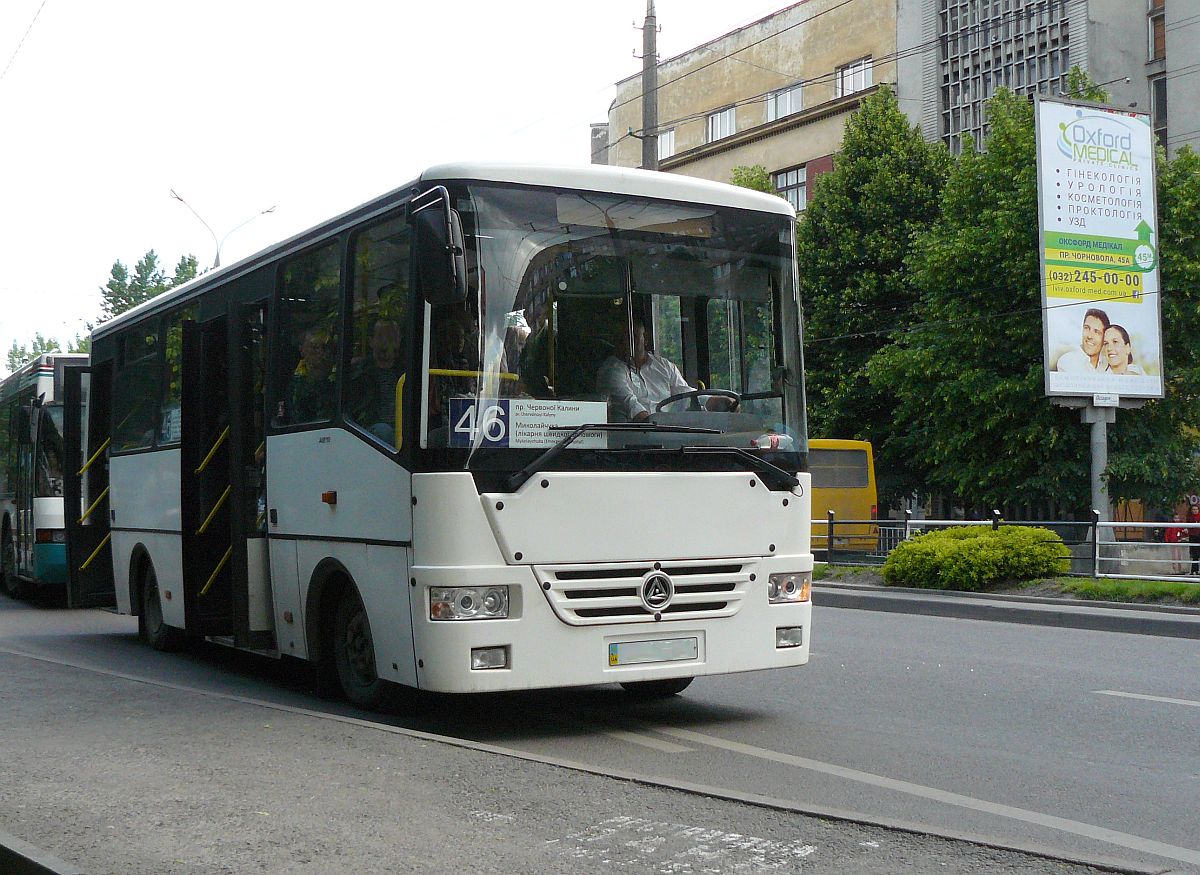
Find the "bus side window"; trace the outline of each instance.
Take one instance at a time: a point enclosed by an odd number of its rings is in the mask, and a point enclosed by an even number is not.
[[[179,443],[181,435],[182,344],[182,322],[196,319],[196,309],[193,305],[171,315],[166,333],[165,348],[165,363],[164,398],[162,406],[158,440],[159,446]]]
[[[118,365],[114,381],[113,400],[114,447],[117,451],[152,447],[158,423],[159,411],[161,365],[159,357],[159,334],[155,321],[127,331],[118,339]]]
[[[383,443],[394,449],[400,445],[398,407],[411,349],[410,226],[403,218],[392,219],[356,235],[353,246],[353,281],[351,307],[348,380],[342,397],[345,418],[361,426]]]
[[[335,241],[284,262],[279,275],[278,292],[278,336],[276,340],[277,378],[273,423],[276,427],[330,421],[334,414],[340,315],[340,245]]]

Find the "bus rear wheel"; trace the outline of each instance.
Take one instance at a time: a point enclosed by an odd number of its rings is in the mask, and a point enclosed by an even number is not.
[[[333,656],[339,683],[347,699],[355,705],[370,710],[385,710],[391,702],[392,685],[377,674],[373,640],[367,613],[361,599],[352,585],[347,585],[342,591],[336,606],[333,629]]]
[[[157,582],[157,577],[152,565],[147,564],[141,589],[141,612],[139,618],[139,631],[143,639],[155,650],[166,652],[175,651],[182,647],[184,640],[181,630],[169,626],[164,622],[161,602],[161,598]]]
[[[4,532],[3,541],[0,545],[0,575],[5,593],[11,598],[15,599],[24,598],[27,593],[26,585],[18,576],[16,572],[16,549],[11,530]]]
[[[621,683],[621,685],[629,695],[640,699],[656,699],[667,698],[679,694],[691,684],[694,678],[688,677],[670,679]]]

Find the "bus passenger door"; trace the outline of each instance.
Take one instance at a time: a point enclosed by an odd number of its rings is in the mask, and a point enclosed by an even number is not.
[[[181,449],[180,483],[182,555],[186,631],[195,636],[233,636],[235,631],[233,593],[231,522],[231,444],[227,320],[224,316],[202,323],[184,320],[182,326]]]
[[[266,351],[266,303],[259,302],[238,306],[230,326],[229,358],[231,520],[230,524],[234,627],[235,642],[238,646],[262,649],[274,647],[274,617],[266,533],[266,513],[264,390]]]
[[[63,493],[67,554],[67,605],[73,608],[107,607],[116,605],[113,573],[108,495],[108,450],[111,436],[107,433],[111,367],[108,363],[94,367],[68,366],[63,369]]]

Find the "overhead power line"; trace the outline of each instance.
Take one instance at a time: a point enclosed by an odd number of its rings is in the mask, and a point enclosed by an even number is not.
[[[4,79],[16,58],[45,5],[48,0],[42,0],[30,23],[4,69],[0,74],[0,80]]]

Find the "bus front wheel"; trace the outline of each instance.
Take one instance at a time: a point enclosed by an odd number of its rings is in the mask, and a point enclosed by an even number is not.
[[[333,633],[333,656],[339,683],[347,699],[355,705],[370,710],[385,710],[390,703],[392,685],[377,674],[373,640],[367,612],[358,594],[352,585],[347,585],[342,591],[336,606]]]
[[[0,545],[0,574],[4,590],[9,597],[14,599],[23,598],[26,594],[26,588],[24,582],[17,576],[16,567],[16,549],[11,529],[4,532],[3,541]]]
[[[630,695],[640,699],[654,699],[667,698],[676,695],[686,689],[693,681],[692,677],[622,683],[621,685]]]
[[[167,652],[180,649],[183,643],[183,636],[180,630],[169,626],[164,622],[157,577],[152,565],[147,564],[141,590],[141,613],[139,617],[139,630],[143,639],[155,650]]]

